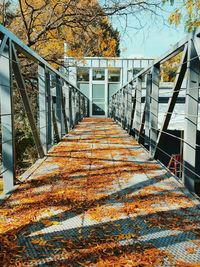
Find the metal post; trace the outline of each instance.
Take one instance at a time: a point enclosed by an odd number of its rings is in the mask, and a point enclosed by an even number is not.
[[[124,88],[124,129],[127,129],[127,104],[128,94],[128,90],[127,86],[125,87]]]
[[[51,86],[51,80],[50,75],[48,70],[46,68],[46,83],[47,101],[47,144],[48,150],[52,147],[53,141],[52,134],[53,136],[53,130],[52,132],[53,127],[52,104]]]
[[[199,90],[199,86],[200,64],[199,59],[193,43],[193,40],[191,39],[188,44],[188,64],[187,77],[186,100],[186,111],[184,133],[184,141],[185,139],[183,154],[184,167],[183,176],[183,182],[191,191],[196,192],[196,190],[200,191],[197,187],[199,183],[199,181],[196,175],[196,146],[197,136],[198,114],[198,106]]]
[[[12,66],[13,72],[15,76],[16,81],[18,88],[18,90],[22,99],[23,104],[25,109],[26,114],[31,128],[33,136],[37,149],[38,153],[40,158],[44,157],[44,152],[42,144],[40,138],[39,134],[34,117],[29,100],[26,89],[25,84],[20,68],[19,62],[15,48],[13,44],[12,45]]]
[[[4,194],[12,190],[14,185],[15,173],[15,165],[14,140],[13,119],[13,115],[12,92],[12,74],[11,63],[12,57],[11,50],[11,41],[8,46],[2,41],[1,48],[2,54],[0,54],[0,64],[1,68],[0,73],[0,88],[1,92],[0,96],[1,108],[1,121],[2,143],[2,166],[3,182],[3,186]]]
[[[131,114],[130,121],[129,134],[133,133],[132,132],[134,120],[135,115],[136,101],[136,89],[133,85],[133,84],[132,82],[132,86],[131,99],[131,104],[132,102],[131,107]]]
[[[62,127],[62,105],[61,103],[62,101],[61,96],[62,98],[61,90],[62,90],[61,86],[61,82],[58,76],[56,76],[56,121],[58,132],[59,139],[61,139]]]
[[[136,106],[135,110],[136,114],[135,115],[135,123],[134,127],[135,131],[135,139],[138,140],[139,140],[139,133],[142,120],[141,117],[141,107],[142,91],[142,81],[141,77],[138,77],[136,83],[137,83],[136,86]]]
[[[73,127],[73,99],[72,88],[70,87],[68,87],[67,94],[68,92],[68,97],[67,101],[69,102],[65,103],[68,105],[68,113],[69,119],[70,129],[74,128]]]
[[[123,126],[123,118],[122,120],[123,116],[123,92],[124,88],[123,87],[120,91],[120,100],[119,98],[120,108],[119,112],[120,114],[120,124],[122,128]]]
[[[70,130],[71,128],[70,110],[69,101],[69,86],[65,83],[67,82],[64,82],[63,91],[63,102],[64,100],[63,112],[66,116],[66,120],[65,124],[69,127],[67,127],[68,129],[66,130]],[[66,135],[66,132],[65,133]]]
[[[130,125],[130,116],[131,118],[130,114],[131,106],[131,101],[132,99],[130,97],[130,93],[131,95],[130,90],[130,86],[128,83],[127,88],[127,115],[126,113],[127,119],[127,131],[129,131]]]
[[[152,74],[147,74],[146,83],[146,91],[145,108],[145,126],[144,124],[145,128],[145,145],[150,145],[150,97],[152,89]]]
[[[82,117],[81,114],[81,94],[82,93],[78,92],[78,116],[79,114],[78,118],[79,116],[79,121],[80,121]]]
[[[45,74],[45,68],[41,65],[39,65],[38,68],[38,78],[39,96],[39,126],[40,138],[43,148],[45,154],[47,154],[47,114],[46,95],[46,86],[45,81],[46,83]]]
[[[157,140],[158,132],[158,117],[159,99],[159,91],[160,73],[160,66],[156,65],[155,64],[152,68],[152,90],[151,94],[150,113],[150,154],[153,158],[155,154]]]

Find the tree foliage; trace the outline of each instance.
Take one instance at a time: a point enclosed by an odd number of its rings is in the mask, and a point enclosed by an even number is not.
[[[119,56],[119,34],[117,30],[114,30],[107,17],[100,6],[97,1],[83,0],[76,1],[68,0],[59,1],[57,0],[18,0],[19,4],[16,13],[13,13],[13,19],[7,22],[9,28],[13,32],[29,46],[50,62],[58,64],[61,62],[57,59],[63,58],[64,47],[62,43],[67,42],[68,46],[68,52],[69,56],[83,57],[84,56]]]
[[[182,22],[184,22],[185,28],[190,32],[194,30],[194,28],[200,26],[200,0],[182,0],[172,13],[171,13],[169,17],[169,21],[171,24],[175,24],[177,26]],[[163,2],[171,2],[172,6],[173,5],[177,4],[178,1],[166,0]]]
[[[166,61],[161,65],[161,75],[163,82],[174,82],[177,74],[178,68],[180,64],[181,56],[182,58],[182,52],[180,53]]]

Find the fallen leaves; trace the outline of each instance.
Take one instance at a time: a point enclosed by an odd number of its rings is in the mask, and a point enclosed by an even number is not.
[[[41,246],[45,246],[47,242],[48,241],[46,241],[41,238],[39,239],[32,239],[31,242],[32,244]]]
[[[46,226],[49,227],[47,226],[58,225],[61,223],[57,221],[46,220],[42,220],[41,223],[42,223]]]
[[[186,247],[186,252],[190,254],[192,254],[196,253],[196,249],[195,249],[192,247],[188,247],[187,249]]]
[[[26,183],[22,184],[2,206],[0,213],[0,240],[1,244],[0,259],[5,266],[25,266],[29,264],[36,265],[40,260],[36,258],[30,259],[25,258],[27,247],[19,242],[20,237],[25,236],[36,250],[36,254],[42,251],[44,259],[54,266],[56,261],[62,257],[66,262],[58,266],[117,266],[121,267],[128,266],[161,266],[165,259],[171,257],[166,251],[156,248],[151,244],[139,242],[144,226],[139,224],[134,224],[135,218],[142,218],[146,227],[172,231],[171,238],[178,236],[172,230],[189,231],[199,237],[198,226],[198,214],[193,217],[194,213],[188,210],[195,207],[194,202],[180,190],[170,177],[159,175],[161,168],[159,164],[146,161],[142,162],[129,160],[130,156],[137,158],[143,153],[142,149],[133,149],[139,145],[109,119],[95,119],[87,118],[80,124],[50,152],[49,157]],[[67,224],[68,220],[78,215],[83,227],[70,225],[69,229],[56,232],[57,226]],[[44,231],[51,226],[51,238],[44,238],[48,233]],[[195,249],[188,247],[185,252],[189,254],[195,254]],[[177,266],[193,266],[177,261]],[[46,254],[45,249],[51,252],[52,259]],[[137,179],[140,175],[147,180]],[[174,211],[181,210],[180,214]]]

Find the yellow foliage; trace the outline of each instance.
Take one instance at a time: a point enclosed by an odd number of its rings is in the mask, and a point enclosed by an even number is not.
[[[169,17],[169,19],[168,19],[170,24],[175,24],[177,27],[179,25],[181,18],[181,14],[179,9],[177,9],[172,13],[171,14]]]
[[[193,0],[188,0],[186,3],[186,7],[188,11],[188,14],[191,15],[192,15],[193,11]]]
[[[179,8],[175,9],[170,15],[168,19],[169,23],[174,25],[177,26],[179,25],[181,21],[183,21],[187,30],[190,32],[200,25],[200,18],[199,14],[200,8],[200,0],[184,0],[179,3]],[[169,2],[169,0],[165,1],[163,2]],[[184,16],[182,15],[183,13],[184,15]]]
[[[84,56],[116,56],[118,35],[112,33],[115,32],[110,25],[108,18],[104,16],[95,17],[97,12],[102,15],[101,8],[96,0],[80,0],[75,2],[66,0],[61,1],[55,0],[43,1],[45,0],[21,0],[21,8],[18,6],[18,16],[16,16],[9,27],[19,38],[43,57],[48,60],[56,66],[58,59],[63,59],[64,49],[64,42],[67,42],[68,46],[68,56],[80,58]]]

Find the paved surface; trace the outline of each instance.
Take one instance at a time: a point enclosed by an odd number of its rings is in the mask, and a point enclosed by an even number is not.
[[[22,184],[1,207],[0,216],[1,245],[0,258],[0,266],[122,266],[181,266],[200,266],[200,217],[199,202],[157,162],[148,160],[148,154],[124,131],[110,119],[103,119],[87,118],[82,122],[61,142],[52,149],[47,158],[34,172],[26,183]]]

